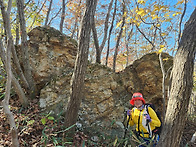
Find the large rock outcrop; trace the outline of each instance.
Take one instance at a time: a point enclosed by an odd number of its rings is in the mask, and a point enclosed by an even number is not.
[[[109,68],[105,66],[97,64],[89,64],[87,70],[85,79],[84,96],[82,100],[78,123],[82,125],[81,129],[85,129],[86,132],[90,127],[90,132],[103,132],[107,134],[119,135],[123,133],[123,125],[124,113],[130,106],[129,101],[133,93],[138,91],[142,92],[147,102],[154,103],[161,111],[162,107],[162,96],[161,92],[162,88],[162,73],[160,67],[158,55],[155,52],[144,56],[136,61],[121,72],[115,73]],[[55,115],[66,110],[67,105],[70,94],[70,81],[73,71],[74,62],[76,57],[77,49],[77,43],[65,35],[62,34],[53,28],[45,28],[39,27],[32,30],[29,34],[30,40],[29,40],[31,60],[36,82],[40,89],[40,107],[44,110],[53,111]],[[172,57],[167,54],[163,53],[162,57],[168,60],[163,60],[166,72],[172,65]],[[168,78],[166,84],[168,86]]]
[[[32,30],[32,31],[28,33],[29,39],[30,54],[31,64],[33,71],[34,78],[37,84],[38,88],[39,89],[43,88],[45,84],[46,84],[56,77],[60,76],[69,71],[69,70],[74,68],[76,53],[77,55],[77,42],[69,37],[63,34],[57,30],[53,28],[49,27],[37,27]]]

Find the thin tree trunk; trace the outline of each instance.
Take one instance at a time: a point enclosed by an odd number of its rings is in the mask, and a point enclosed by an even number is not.
[[[166,77],[165,69],[163,65],[162,57],[162,53],[160,53],[159,56],[159,60],[162,73],[162,93],[163,107],[163,114],[162,112],[163,116],[163,122],[165,119],[166,106],[165,102],[166,103],[165,99],[166,99],[165,83]]]
[[[100,48],[99,48],[101,52],[102,52],[105,45],[105,44],[107,37],[108,28],[108,24],[110,13],[112,8],[113,0],[111,0],[109,4],[108,10],[105,20],[104,33],[104,37],[100,46]]]
[[[191,94],[193,86],[193,74],[194,62],[196,51],[196,9],[195,9],[190,18],[186,24],[183,33],[177,52],[175,56],[174,61],[173,67],[171,75],[171,87],[169,100],[168,102],[166,115],[162,134],[161,135],[160,141],[158,145],[160,147],[168,147],[166,146],[174,147],[178,147],[180,144],[181,139],[187,116],[188,107]]]
[[[117,0],[115,0],[114,9],[112,21],[109,32],[108,40],[108,44],[106,58],[106,62],[105,64],[107,67],[109,54],[110,44],[110,39],[113,28],[113,26],[116,14]]]
[[[45,22],[45,26],[47,26],[49,17],[50,14],[53,1],[54,0],[50,0],[50,4],[48,9],[46,18]]]
[[[24,1],[22,0],[17,0],[17,5],[19,16],[20,24],[20,28],[22,33],[21,34],[21,43],[22,57],[24,69],[24,74],[28,82],[30,89],[28,91],[31,98],[34,98],[37,94],[37,92],[34,80],[32,74],[31,68],[30,65],[28,49],[27,39],[26,24],[24,16]]]
[[[94,43],[96,51],[96,63],[101,63],[101,59],[100,61],[101,57],[101,53],[99,47],[99,41],[98,40],[96,27],[95,22],[95,18],[93,18],[92,25],[92,32],[94,40]]]
[[[104,32],[104,37],[100,46],[99,47],[99,42],[98,40],[96,27],[95,22],[95,17],[93,20],[92,30],[94,39],[94,42],[96,50],[96,63],[99,63],[100,65],[101,61],[101,53],[105,45],[105,44],[107,37],[108,25],[110,13],[112,8],[113,0],[111,0],[109,4],[108,11],[105,19]]]
[[[19,83],[11,71],[11,73],[12,81],[15,91],[17,94],[19,98],[19,100],[23,107],[27,107],[28,105],[28,101],[27,97],[26,97],[24,92],[22,88]],[[0,51],[1,59],[3,63],[5,70],[6,68],[6,60],[5,56],[6,58],[5,50],[3,46],[3,44],[0,38]]]
[[[6,62],[6,69],[7,77],[6,88],[5,97],[3,101],[2,100],[3,108],[4,112],[8,119],[8,121],[10,125],[11,134],[12,140],[12,146],[15,147],[19,147],[19,143],[17,129],[15,123],[14,117],[9,108],[9,101],[10,97],[11,83],[12,79],[11,66],[11,50],[12,42],[12,38],[13,37],[9,38],[8,42],[6,58],[7,59]]]
[[[129,41],[131,37],[130,36],[132,36],[133,33],[133,26],[132,26],[131,31],[129,32],[129,34],[128,34],[128,38],[126,39],[126,37],[125,37],[126,50],[127,50],[126,67],[129,65]],[[133,24],[132,24],[133,25]]]
[[[5,64],[7,76],[6,88],[5,97],[3,101],[2,100],[3,108],[4,112],[8,119],[10,126],[12,142],[12,146],[15,147],[19,147],[19,143],[17,129],[15,123],[14,117],[9,108],[10,91],[11,89],[12,74],[11,69],[11,50],[13,43],[13,39],[11,34],[10,21],[10,16],[12,4],[12,0],[9,0],[8,3],[7,11],[5,11],[5,7],[2,0],[0,0],[0,5],[2,13],[2,15],[4,18],[5,29],[7,33],[8,42],[7,43],[6,58],[5,60],[6,64]],[[1,44],[2,46],[2,43]]]
[[[28,101],[26,96],[25,96],[24,92],[21,87],[17,80],[14,76],[12,72],[11,71],[12,76],[12,80],[14,81],[12,81],[17,94],[18,94],[19,98],[20,101],[23,106],[26,107],[28,105]],[[1,9],[4,25],[6,31],[8,36],[11,36],[10,20],[8,19],[10,14],[10,12],[6,12],[5,9],[5,8],[2,1],[0,0],[0,3]],[[5,49],[4,49],[2,41],[0,39],[0,48],[1,58],[4,64],[4,68],[6,69],[6,58]],[[12,39],[11,49],[14,46],[13,41]],[[7,36],[6,38],[8,38]],[[11,38],[13,37],[9,37]]]
[[[75,38],[74,37],[75,32],[79,29],[77,29],[78,25],[78,20],[79,22],[77,15],[75,18],[75,22],[74,27],[72,33],[71,38]],[[76,7],[80,7],[81,3],[81,0],[80,0],[78,6]],[[76,37],[77,39],[79,38],[77,37]],[[76,34],[76,36],[77,36],[77,35]]]
[[[3,101],[2,102],[4,112],[8,119],[8,121],[10,125],[11,134],[12,140],[12,146],[15,147],[19,147],[19,143],[17,129],[15,123],[14,117],[9,108],[10,91],[11,89],[12,74],[11,69],[11,47],[13,42],[12,37],[11,35],[10,37],[7,38],[9,38],[8,43],[6,55],[6,69],[7,77],[6,88],[5,97]]]
[[[122,34],[124,25],[125,23],[125,15],[124,17],[125,10],[125,3],[124,0],[122,4],[123,6],[123,19],[120,32],[119,31],[119,35],[117,39],[115,50],[113,61],[113,70],[115,73],[116,67],[116,61],[118,53],[118,48]]]
[[[71,82],[71,94],[66,113],[65,120],[66,120],[65,125],[67,127],[71,126],[76,123],[78,117],[78,113],[82,97],[83,97],[83,92],[84,78],[87,66],[88,57],[89,47],[90,36],[92,23],[92,19],[93,19],[96,8],[97,0],[86,0],[86,10],[83,18],[81,27],[80,32],[79,39],[78,52],[75,64],[75,67]]]
[[[19,43],[20,38],[19,35],[19,22],[18,15],[16,15],[16,38],[15,45],[18,45]]]
[[[62,0],[62,11],[60,25],[60,32],[63,32],[63,27],[65,16],[65,0]]]

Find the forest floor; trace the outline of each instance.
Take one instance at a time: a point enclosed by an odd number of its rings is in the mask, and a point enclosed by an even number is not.
[[[48,146],[46,147],[58,146],[62,146],[62,141],[63,133],[65,132],[66,128],[64,128],[64,126],[63,121],[58,120],[48,115],[40,113],[39,107],[38,104],[38,99],[32,100],[30,103],[29,107],[27,109],[23,109],[17,99],[11,99],[10,102],[11,110],[15,117],[16,125],[18,129],[18,137],[20,142],[20,146],[23,147],[41,147]],[[8,121],[6,118],[2,108],[0,108],[0,147],[10,147],[11,145],[11,136],[9,132],[9,130],[10,130]],[[196,124],[190,121],[187,121],[185,127],[184,132],[181,143],[182,146],[185,146],[188,141],[190,141],[193,134],[196,130]],[[80,144],[80,147],[83,141],[88,142],[89,138],[91,138],[81,132],[76,134],[75,133],[74,140],[71,141],[73,142],[66,141],[66,145],[65,143],[64,146],[72,146],[68,144],[76,144]],[[90,145],[86,144],[87,147],[90,146],[96,146],[98,145]],[[101,145],[102,147],[101,143],[98,143],[100,147]],[[108,145],[104,145],[102,146],[107,146]],[[196,144],[192,145],[195,146]]]

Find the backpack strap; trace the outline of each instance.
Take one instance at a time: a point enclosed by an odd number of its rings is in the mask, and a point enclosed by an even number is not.
[[[149,137],[151,138],[152,136],[152,131],[150,127],[150,125],[148,121],[146,121],[146,125],[148,128]],[[149,116],[149,112],[148,109],[149,105],[145,105],[145,106],[144,110],[145,108],[147,113]]]

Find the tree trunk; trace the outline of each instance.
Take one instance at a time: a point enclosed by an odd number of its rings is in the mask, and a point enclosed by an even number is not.
[[[94,40],[94,43],[96,51],[96,63],[99,63],[100,65],[101,61],[101,52],[99,48],[99,41],[98,40],[96,27],[95,22],[95,18],[93,18],[92,23],[92,32]]]
[[[19,98],[19,100],[21,103],[23,107],[27,107],[28,105],[28,101],[27,97],[26,97],[24,92],[21,86],[11,71],[12,82],[15,90],[15,91],[17,94]],[[5,50],[3,46],[3,44],[0,38],[0,51],[1,59],[3,63],[4,67],[5,70],[6,68],[6,55]],[[13,41],[12,42],[13,44]]]
[[[22,88],[15,77],[14,76],[12,72],[11,71],[13,85],[14,85],[15,90],[19,97],[19,100],[24,107],[26,107],[28,105],[28,101],[26,96],[25,95],[23,90],[22,89]],[[4,27],[7,33],[7,37],[5,38],[10,38],[12,39],[10,24],[9,17],[10,13],[9,11],[5,11],[5,8],[3,2],[0,0],[0,3],[1,11],[3,19]],[[5,70],[6,68],[6,63],[7,65],[5,50],[3,46],[3,44],[1,40],[0,41],[0,47],[1,59],[4,65]],[[14,46],[13,40],[10,40],[11,46],[10,44],[11,50]],[[10,7],[9,9],[11,9]]]
[[[108,41],[107,51],[106,58],[106,62],[105,64],[107,67],[109,54],[110,46],[110,40],[113,28],[113,26],[116,14],[117,0],[115,0],[114,6],[114,10],[111,24],[109,32]]]
[[[65,17],[65,0],[62,0],[62,11],[60,25],[60,31],[62,34],[63,30],[63,26]]]
[[[78,52],[75,64],[75,67],[71,82],[71,92],[70,101],[69,101],[66,114],[65,119],[66,120],[65,125],[67,127],[71,126],[76,123],[81,100],[83,96],[83,92],[82,92],[84,85],[84,78],[88,60],[89,45],[90,37],[92,22],[96,8],[97,0],[86,0],[86,10],[83,18],[81,27],[80,32],[79,39]]]
[[[8,37],[5,59],[5,67],[7,75],[6,89],[5,93],[5,97],[3,101],[2,102],[4,112],[8,119],[10,126],[12,142],[12,146],[15,147],[19,147],[19,143],[17,129],[15,123],[14,117],[9,108],[10,91],[11,89],[12,74],[11,67],[11,49],[13,45],[13,39],[11,34],[10,21],[10,14],[12,5],[12,1],[10,0],[8,2],[7,12],[6,10],[5,12],[5,7],[2,0],[0,0],[0,5],[4,21],[5,29],[7,33],[7,39]],[[0,44],[1,48],[3,47],[2,43]]]
[[[22,33],[21,36],[21,45],[22,55],[24,70],[24,74],[27,80],[30,87],[30,89],[28,89],[28,93],[32,99],[33,98],[37,95],[37,92],[34,80],[32,74],[31,68],[30,65],[28,49],[27,39],[26,24],[24,16],[24,1],[22,0],[17,0],[17,5],[19,16],[20,28]]]
[[[195,9],[191,16],[189,20],[186,24],[177,52],[175,56],[174,61],[173,67],[171,75],[171,87],[167,110],[164,124],[163,131],[161,135],[160,141],[158,145],[160,147],[178,147],[180,144],[181,139],[183,131],[187,117],[188,106],[193,86],[193,72],[194,62],[196,50],[196,9]]]
[[[46,19],[45,22],[45,26],[49,25],[48,24],[48,21],[51,9],[53,1],[54,0],[51,0],[50,3],[47,13]]]
[[[122,4],[123,6],[123,16],[122,14],[123,18],[123,19],[120,32],[119,31],[119,36],[118,36],[116,45],[115,50],[113,61],[113,70],[115,73],[116,67],[116,61],[118,53],[118,48],[122,34],[124,25],[125,23],[125,15],[124,17],[125,9],[125,3],[124,0]]]
[[[104,36],[101,44],[99,47],[99,42],[98,40],[96,27],[95,22],[95,17],[93,20],[92,30],[94,39],[94,42],[96,50],[96,63],[99,63],[100,65],[101,61],[101,55],[103,48],[104,48],[107,37],[108,25],[109,18],[113,2],[113,0],[111,0],[109,4],[108,11],[105,19],[104,32]]]

